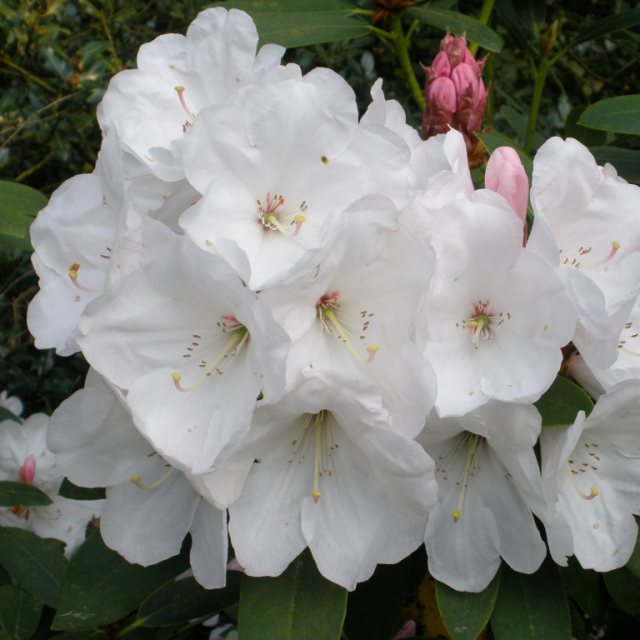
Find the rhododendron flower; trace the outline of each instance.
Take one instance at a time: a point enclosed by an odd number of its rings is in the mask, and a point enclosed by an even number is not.
[[[275,323],[268,309],[242,282],[221,258],[195,248],[185,236],[177,236],[158,223],[148,223],[144,237],[145,249],[140,269],[119,280],[89,306],[81,320],[79,342],[91,365],[114,384],[128,391],[127,400],[137,427],[163,457],[183,469],[198,473],[208,472],[216,466],[217,458],[233,447],[235,438],[248,429],[258,395],[262,393],[267,401],[276,401],[284,393],[286,355],[289,341],[284,330]]]
[[[92,518],[100,515],[104,501],[80,501],[68,499],[57,495],[65,475],[57,461],[56,457],[46,446],[46,436],[50,418],[43,414],[35,414],[30,416],[21,424],[11,420],[0,421],[0,480],[6,480],[33,485],[45,493],[52,501],[50,505],[24,507],[17,505],[10,508],[0,508],[0,525],[28,529],[45,538],[54,538],[65,542],[65,555],[70,556],[76,547],[84,541],[86,528]]]
[[[48,441],[66,475],[77,485],[88,487],[107,487],[107,497],[100,524],[101,533],[105,543],[129,561],[145,566],[156,563],[178,554],[186,534],[191,533],[190,562],[196,579],[207,589],[225,586],[227,555],[226,513],[205,502],[185,474],[167,464],[138,433],[117,389],[112,388],[94,371],[90,370],[85,386],[61,404],[52,416]]]
[[[491,399],[513,402],[531,402],[537,400],[554,380],[562,359],[561,349],[572,337],[575,325],[575,313],[561,281],[549,265],[522,246],[522,224],[502,198],[488,191],[479,191],[470,201],[458,200],[443,209],[434,221],[431,240],[436,252],[436,266],[430,294],[425,305],[424,320],[427,335],[425,352],[436,372],[438,387],[436,406],[440,415],[463,415]]]
[[[582,566],[605,572],[624,566],[633,551],[638,532],[634,514],[640,514],[640,381],[636,379],[620,383],[600,397],[588,418],[580,411],[574,424],[568,428],[545,429],[540,438],[544,489],[548,499],[558,505],[555,525],[568,528],[569,549],[560,548],[550,539],[550,550],[556,562],[566,564],[565,555],[574,554]]]
[[[514,570],[526,573],[535,572],[547,554],[528,503],[531,498],[538,505],[542,500],[540,473],[533,448],[541,430],[541,419],[534,406],[492,402],[464,417],[443,419],[432,413],[418,439],[435,461],[439,503],[429,516],[425,537],[430,573],[437,579],[458,590],[475,592],[483,590],[497,573],[501,556]]]
[[[369,578],[378,563],[396,563],[422,544],[427,511],[434,505],[435,490],[433,462],[417,443],[393,433],[389,428],[389,420],[373,390],[334,376],[330,377],[310,371],[306,382],[276,405],[261,407],[257,412],[241,458],[253,462],[243,492],[230,509],[229,531],[238,560],[248,575],[279,575],[306,546],[310,548],[319,570],[326,578],[351,590],[359,582]]]

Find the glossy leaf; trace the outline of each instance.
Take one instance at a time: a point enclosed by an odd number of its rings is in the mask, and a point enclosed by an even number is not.
[[[498,52],[502,49],[504,39],[491,28],[468,16],[453,11],[422,6],[415,6],[405,11],[408,17],[417,19],[425,23],[456,35],[466,33],[467,40],[476,43],[489,51]]]
[[[634,549],[630,558],[625,566],[625,568],[635,575],[636,577],[640,578],[640,536],[637,537]],[[640,519],[636,516],[636,523]]]
[[[583,389],[569,379],[559,375],[551,386],[535,404],[542,417],[542,427],[550,427],[567,426],[573,424],[579,411],[584,411],[588,416],[594,405],[592,399]]]
[[[56,541],[42,539],[30,531],[9,527],[0,527],[0,563],[21,587],[51,607],[55,607],[57,601],[58,591],[67,563],[62,551],[61,545]]]
[[[59,495],[63,497],[75,500],[97,500],[106,498],[106,491],[102,488],[93,488],[81,487],[74,484],[65,477],[58,492]]]
[[[422,547],[396,565],[379,565],[370,579],[358,585],[356,589],[348,595],[347,614],[344,627],[345,634],[350,638],[367,638],[367,640],[390,640],[401,625],[401,615],[406,605],[408,595],[417,588],[427,572],[426,553]]]
[[[254,578],[243,575],[239,611],[239,634],[242,640],[265,640],[265,630],[269,631],[270,636],[279,640],[336,640],[340,638],[346,609],[347,595],[346,590],[321,576],[309,551],[305,551],[296,558],[282,575],[276,578]]]
[[[604,131],[640,135],[640,94],[635,94],[604,99],[591,105],[584,110],[578,121],[580,125]]]
[[[561,582],[557,566],[548,558],[534,575],[516,573],[503,563],[497,600],[491,619],[491,627],[496,640],[569,640],[571,636],[571,623],[568,601]]]
[[[36,190],[28,186],[19,183],[6,180],[0,180],[0,240],[27,250],[31,249],[28,237],[28,229],[33,219],[39,210],[44,207],[47,201],[46,197]]]
[[[118,620],[134,609],[155,590],[188,568],[188,559],[185,553],[148,567],[131,564],[104,544],[99,531],[96,531],[78,548],[70,562],[61,585],[57,613],[51,628],[58,630],[78,631]]]
[[[640,615],[640,579],[625,567],[617,570],[604,573],[603,576],[606,587],[615,602],[619,605],[622,610],[631,615],[636,616]]]
[[[640,150],[635,150],[612,146],[596,146],[589,149],[594,156],[599,165],[603,165],[609,163],[613,165],[617,171],[619,175],[628,181],[636,184],[640,183]]]
[[[158,626],[176,624],[207,615],[212,615],[230,605],[238,602],[240,591],[240,575],[236,572],[229,572],[227,576],[228,584],[224,589],[205,590],[194,578],[186,578],[165,584],[153,593],[140,605],[136,620],[144,626]]]
[[[369,24],[354,15],[349,5],[338,0],[294,0],[290,2],[286,0],[236,0],[217,4],[229,8],[233,7],[244,10],[251,15],[257,27],[261,44],[274,43],[290,48],[344,40],[369,35]]]
[[[35,486],[13,481],[0,481],[0,507],[11,507],[17,505],[24,507],[46,505],[51,504],[52,500],[43,492]]]
[[[475,640],[488,623],[494,608],[497,598],[500,580],[499,572],[484,591],[477,593],[459,592],[441,583],[436,582],[436,596],[440,612],[446,628],[452,640]]]
[[[15,640],[28,640],[35,632],[38,626],[42,610],[42,603],[37,600],[29,593],[20,588],[13,585],[5,585],[0,587],[0,628],[11,638]]]
[[[583,569],[574,557],[569,557],[567,566],[559,568],[561,577],[567,590],[571,596],[585,613],[594,618],[601,614],[604,606],[604,590],[602,586],[600,574],[592,570]]]
[[[622,29],[629,29],[640,24],[640,7],[626,11],[621,11],[593,23],[588,23],[583,26],[574,42],[576,44],[603,37]]]

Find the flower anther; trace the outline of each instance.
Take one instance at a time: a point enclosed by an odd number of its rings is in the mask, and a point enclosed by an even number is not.
[[[292,238],[298,235],[303,224],[307,219],[304,213],[308,208],[306,201],[302,201],[298,207],[298,213],[292,216],[282,209],[286,199],[283,195],[275,194],[272,197],[270,192],[266,192],[264,205],[260,199],[256,201],[258,209],[258,217],[262,225],[267,229],[278,231],[287,237]],[[294,226],[293,231],[290,231],[286,226]]]

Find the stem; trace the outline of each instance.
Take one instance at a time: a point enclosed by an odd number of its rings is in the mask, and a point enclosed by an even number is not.
[[[136,619],[134,622],[119,631],[115,636],[116,640],[124,637],[136,629],[140,627],[144,624],[144,620],[140,619]]]
[[[535,82],[529,118],[524,144],[524,152],[528,155],[531,153],[541,101],[545,81],[550,68],[549,59],[545,56],[541,59],[539,68],[535,72]]]
[[[7,57],[3,55],[0,55],[0,62],[23,75],[26,80],[36,83],[51,93],[55,94],[58,92],[46,82],[28,71],[19,65],[13,62]]]
[[[395,52],[398,60],[407,80],[412,95],[421,112],[425,110],[426,104],[423,92],[414,72],[409,55],[408,44],[408,40],[404,33],[400,19],[397,15],[391,16],[391,30],[395,37]]]
[[[105,34],[107,38],[108,42],[108,47],[111,54],[116,67],[117,71],[121,71],[123,67],[122,63],[116,51],[115,46],[111,32],[109,28],[105,13],[101,10],[99,10],[98,15]]]
[[[478,20],[482,25],[487,25],[494,6],[496,0],[484,0]],[[479,48],[478,43],[473,42],[469,48],[471,54],[475,57]]]

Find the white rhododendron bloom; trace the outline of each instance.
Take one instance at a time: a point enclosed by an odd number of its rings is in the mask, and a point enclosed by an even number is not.
[[[544,429],[540,439],[544,489],[548,499],[557,502],[556,525],[570,529],[570,553],[574,554],[582,566],[600,571],[608,571],[624,566],[633,551],[639,529],[633,516],[640,513],[640,381],[636,379],[620,383],[600,397],[588,418],[580,411],[572,427]],[[550,539],[550,550],[556,562],[563,564],[567,549],[555,547]]]
[[[22,401],[18,397],[10,395],[7,390],[3,390],[0,394],[0,406],[6,409],[12,413],[16,416],[21,416],[23,409],[23,405]]]
[[[21,424],[13,420],[0,421],[0,479],[32,485],[44,492],[52,501],[50,505],[24,507],[17,505],[7,508],[0,508],[0,525],[27,529],[44,538],[54,538],[65,542],[65,555],[70,556],[75,548],[84,541],[86,529],[92,519],[100,515],[104,501],[81,501],[68,499],[57,495],[65,475],[58,463],[54,454],[47,448],[46,437],[50,418],[43,414],[32,414]]]
[[[493,402],[461,418],[440,418],[432,412],[418,440],[435,461],[439,503],[429,516],[425,537],[430,572],[434,577],[457,590],[477,592],[485,588],[498,571],[501,556],[516,572],[533,573],[538,569],[547,552],[534,521],[529,502],[540,505],[542,501],[540,473],[533,448],[541,429],[540,417],[534,406]]]
[[[230,508],[230,532],[237,559],[249,575],[279,575],[305,547],[309,547],[320,572],[327,578],[349,589],[370,576],[379,562],[398,562],[422,544],[427,512],[435,503],[434,463],[417,443],[393,433],[389,426],[389,418],[371,388],[352,385],[345,381],[309,371],[307,381],[276,405],[263,407],[257,411],[241,457],[255,462],[251,468],[242,495]]]
[[[86,311],[80,325],[82,335],[78,338],[84,353],[92,366],[114,384],[127,391],[127,401],[138,429],[167,460],[183,469],[198,473],[212,471],[218,458],[234,447],[234,439],[248,429],[258,395],[263,393],[265,400],[275,401],[284,393],[286,355],[289,341],[285,331],[274,322],[269,310],[219,257],[197,249],[183,236],[177,236],[157,223],[148,225],[143,240],[145,244],[142,268],[121,279],[101,295]]]
[[[640,290],[640,220],[637,214],[640,203],[640,188],[619,178],[611,166],[599,167],[590,152],[576,140],[552,138],[541,147],[535,157],[531,196],[535,217],[528,246],[556,267],[564,280],[578,313],[578,326],[573,340],[588,364],[601,368],[609,366],[615,360],[618,338]]]
[[[205,502],[185,474],[167,464],[137,432],[119,392],[105,383],[98,374],[90,370],[85,387],[68,398],[53,414],[48,435],[49,444],[56,453],[60,468],[76,484],[87,487],[107,487],[107,497],[100,521],[101,534],[106,544],[131,562],[145,566],[156,563],[178,554],[186,534],[191,533],[190,562],[196,579],[206,588],[219,588],[225,585],[227,554],[226,513]]]
[[[522,222],[499,195],[484,191],[471,201],[455,201],[440,212],[433,226],[432,242],[436,252],[436,267],[430,296],[426,303],[424,316],[428,333],[425,353],[434,367],[438,382],[437,408],[440,415],[463,415],[492,399],[517,402],[534,402],[553,382],[562,358],[561,349],[571,338],[575,325],[575,313],[560,279],[546,263],[522,246]]]

